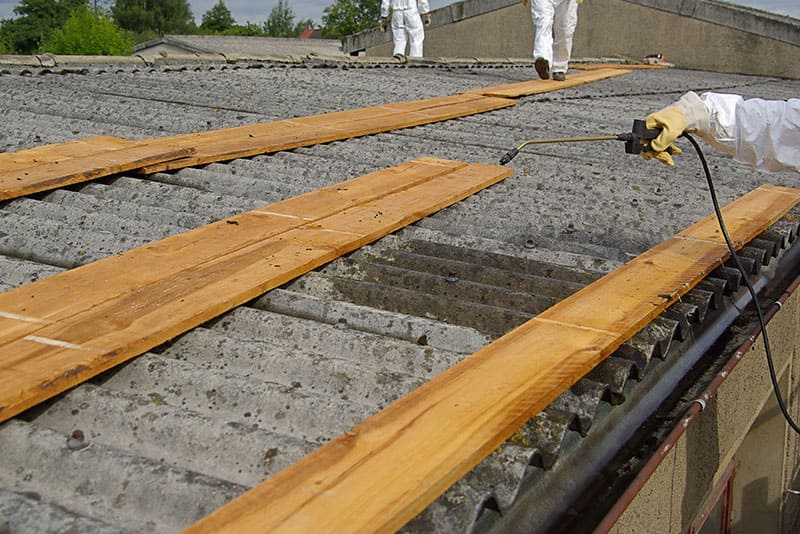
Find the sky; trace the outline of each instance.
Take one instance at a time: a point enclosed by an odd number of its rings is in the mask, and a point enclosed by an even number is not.
[[[248,22],[259,24],[263,23],[268,16],[271,9],[277,4],[278,0],[223,0],[238,24],[244,24]],[[771,12],[794,17],[800,19],[800,0],[726,0],[730,3],[748,6]],[[319,25],[322,20],[323,9],[327,6],[333,4],[335,0],[287,0],[295,15],[295,21],[310,19]],[[202,20],[202,15],[212,7],[219,0],[189,0],[195,21],[199,25]],[[19,4],[19,0],[0,0],[0,20],[14,17],[13,8]],[[428,0],[432,10],[452,3],[453,0]]]

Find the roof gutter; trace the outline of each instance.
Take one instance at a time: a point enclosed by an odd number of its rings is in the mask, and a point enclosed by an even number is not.
[[[760,336],[760,327],[756,326],[751,332],[747,339],[734,353],[697,398],[690,401],[684,415],[675,425],[654,454],[640,471],[625,491],[594,530],[594,534],[603,534],[609,532],[679,440],[696,418],[704,409],[710,400]],[[769,324],[771,320],[781,309],[784,302],[793,294],[800,284],[800,274],[792,282],[782,294],[764,313],[765,324]]]

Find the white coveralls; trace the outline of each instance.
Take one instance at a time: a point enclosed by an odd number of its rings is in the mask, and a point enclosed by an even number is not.
[[[566,72],[572,51],[573,37],[577,22],[578,4],[576,0],[531,0],[531,15],[535,30],[533,57],[537,58],[541,57],[548,61],[551,72]]]
[[[424,14],[429,12],[428,0],[381,0],[381,18],[388,18],[390,6],[392,11],[391,27],[394,46],[393,55],[406,54],[406,45],[409,41],[409,57],[423,57],[424,26],[420,14]]]
[[[744,99],[740,95],[712,93],[705,93],[700,97],[691,92],[680,98],[688,115],[686,123],[697,125],[697,133],[706,141],[719,150],[732,156],[735,160],[761,170],[774,172],[788,170],[800,171],[800,99],[795,98],[784,101],[780,100]]]

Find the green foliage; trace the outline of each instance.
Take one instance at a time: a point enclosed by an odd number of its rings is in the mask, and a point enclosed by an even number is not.
[[[133,39],[116,25],[106,14],[99,9],[89,8],[84,5],[75,9],[65,23],[63,27],[56,30],[45,39],[40,48],[42,52],[72,55],[130,55],[134,49]]]
[[[224,32],[234,27],[235,21],[230,11],[223,1],[219,0],[210,10],[203,14],[202,21],[199,29],[213,32]]]
[[[380,0],[336,0],[334,4],[326,7],[323,12],[322,23],[322,33],[324,37],[340,39],[348,35],[354,34],[377,26],[380,18]]]
[[[110,10],[114,19],[121,28],[133,32],[136,36],[137,41],[168,34],[190,34],[196,32],[196,27],[192,13],[187,0],[116,0]]]
[[[0,42],[11,51],[22,54],[32,54],[36,52],[41,42],[55,30],[62,27],[74,8],[88,5],[88,0],[20,0],[19,4],[13,9],[18,18],[0,21]]]
[[[278,0],[278,4],[272,8],[267,19],[264,24],[264,31],[266,35],[273,37],[293,37],[294,25],[294,13],[292,9],[285,0]]]
[[[14,52],[13,46],[9,38],[4,36],[0,33],[0,54],[13,54]]]
[[[229,29],[221,33],[224,35],[249,36],[265,36],[262,26],[260,26],[254,23],[248,22],[244,25],[236,25]]]

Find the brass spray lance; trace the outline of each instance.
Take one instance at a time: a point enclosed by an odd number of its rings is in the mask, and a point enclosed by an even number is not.
[[[500,160],[500,164],[504,165],[511,161],[524,147],[533,144],[558,143],[591,142],[598,141],[617,140],[625,142],[625,152],[631,154],[639,154],[646,148],[641,141],[649,141],[655,138],[661,133],[661,129],[656,128],[652,129],[646,128],[645,121],[636,119],[633,123],[632,131],[614,135],[591,137],[558,138],[548,139],[527,140],[507,152]]]

